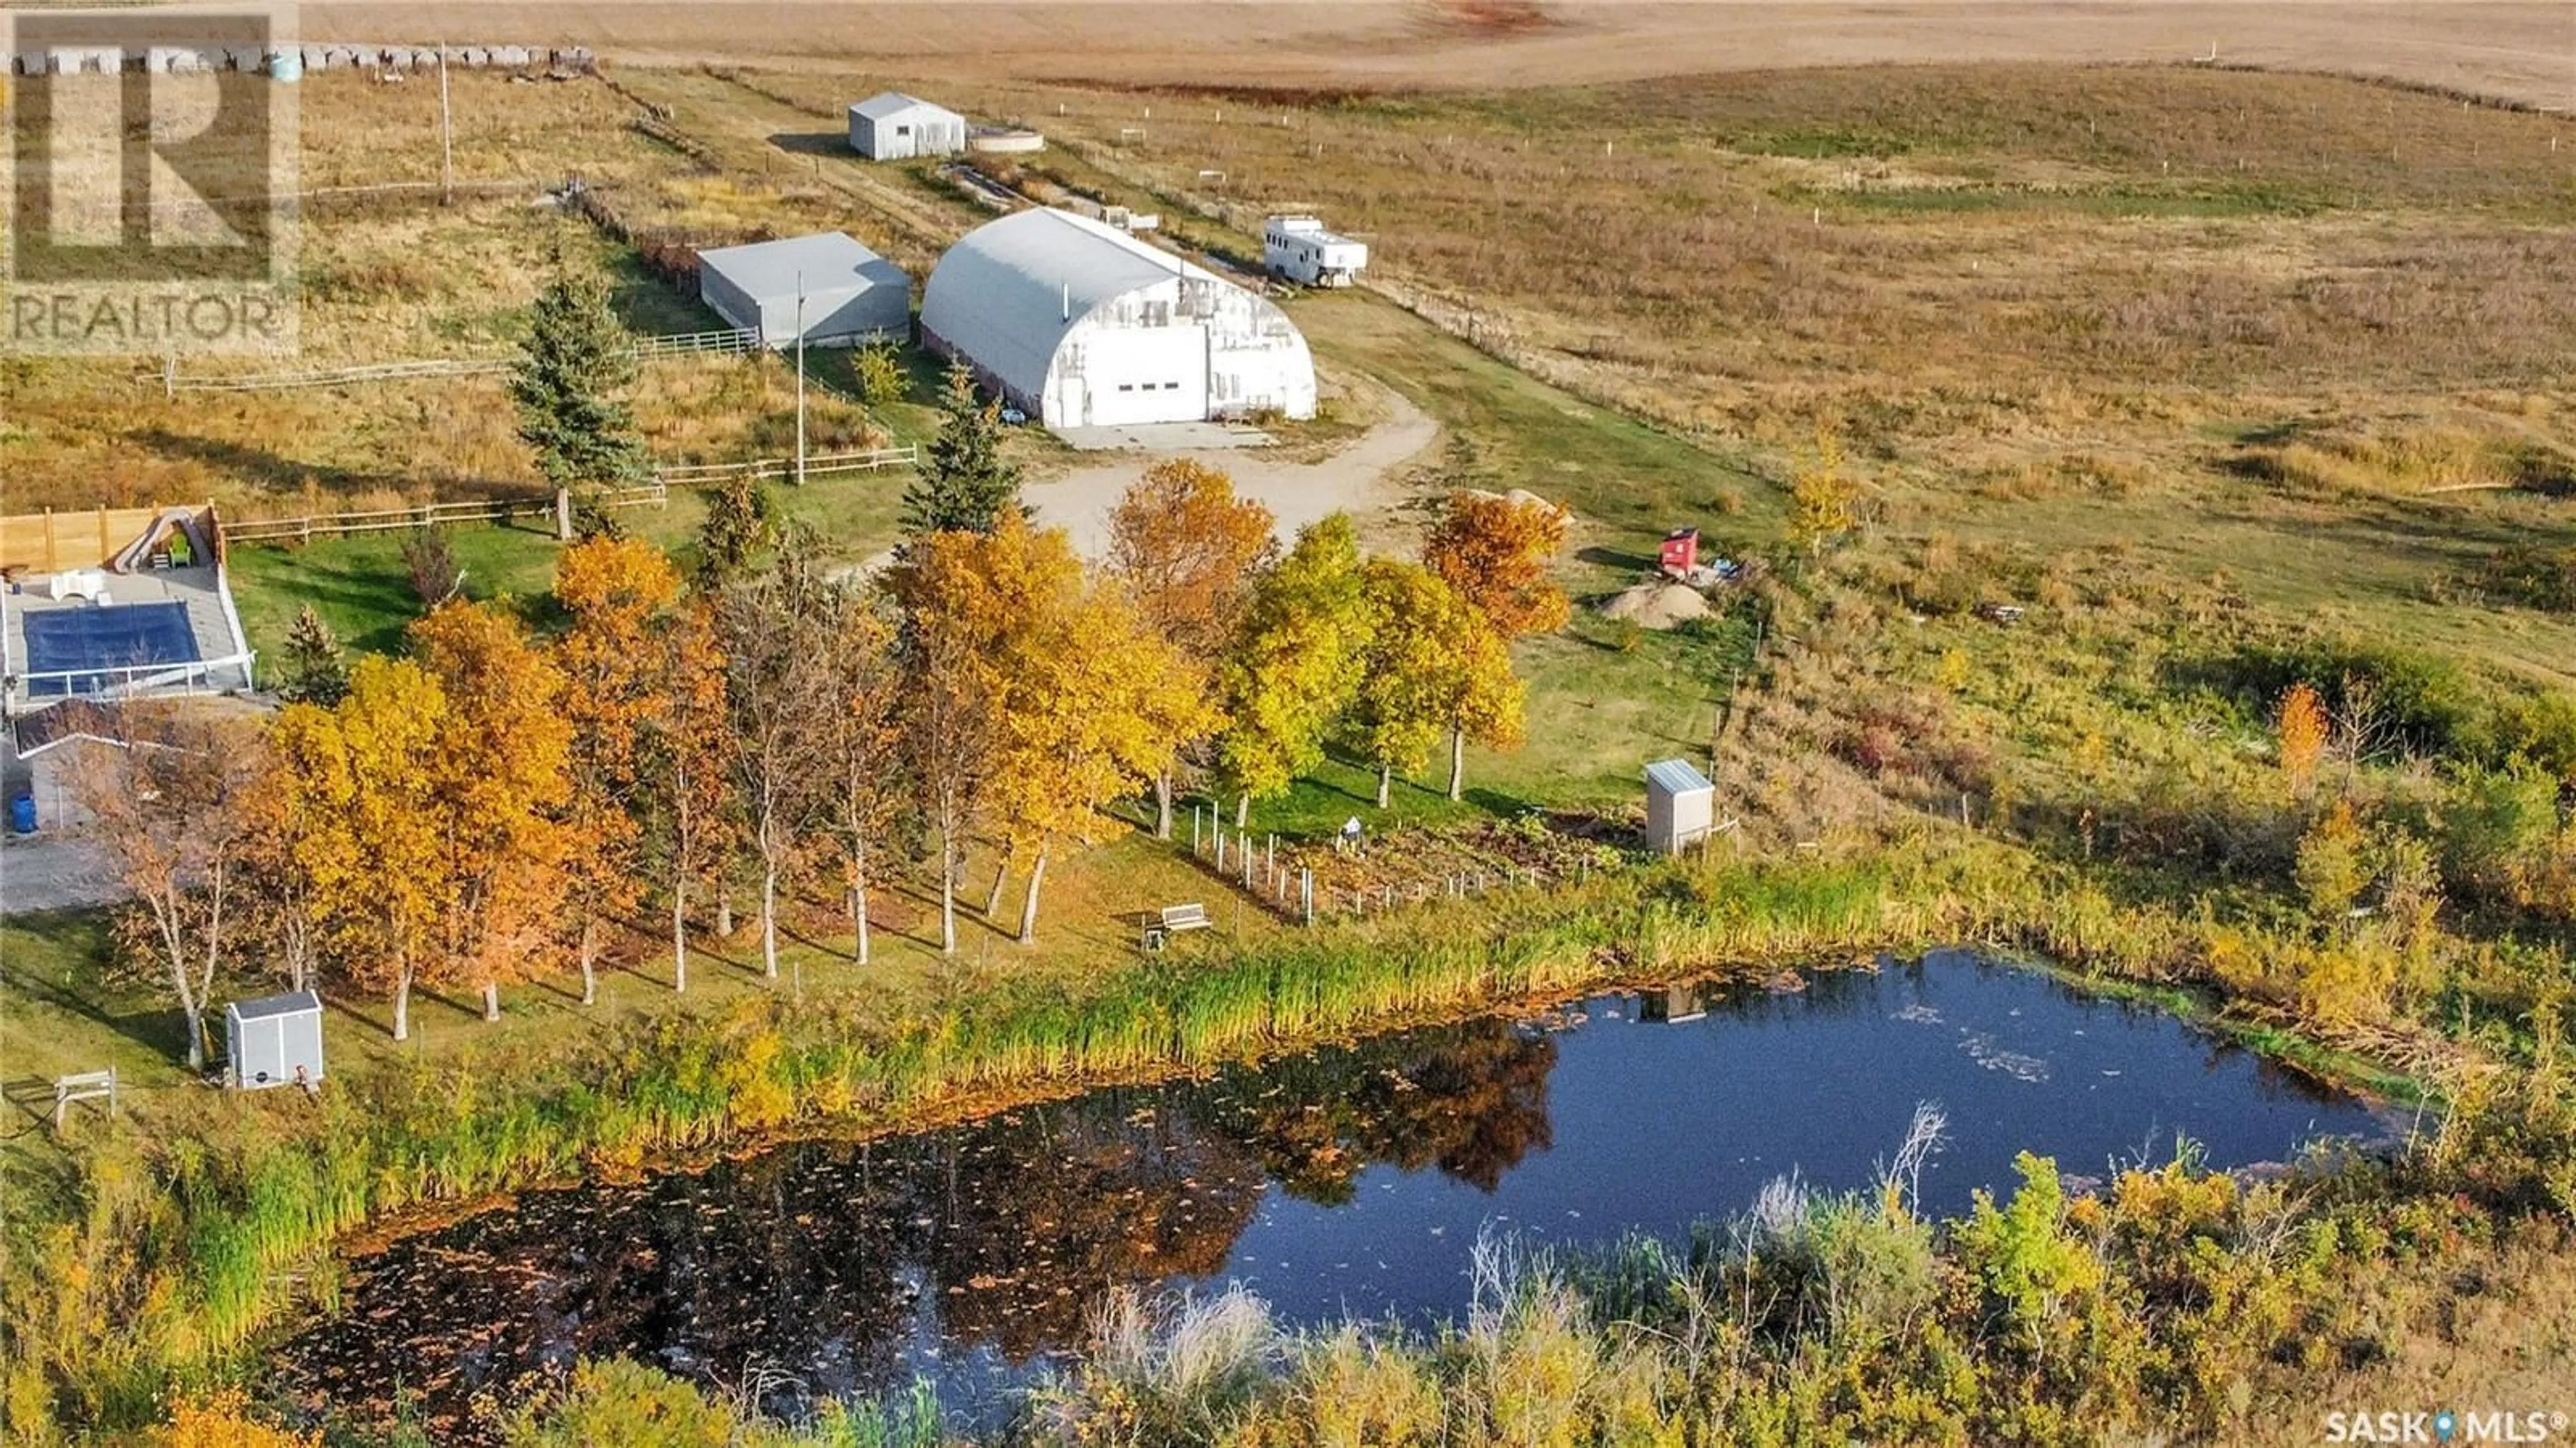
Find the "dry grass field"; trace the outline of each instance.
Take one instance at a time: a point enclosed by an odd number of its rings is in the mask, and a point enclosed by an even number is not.
[[[374,0],[323,0],[300,11],[308,35],[371,40],[464,35],[589,44],[630,65],[738,63],[831,70],[855,63],[948,82],[1023,78],[1155,86],[1186,82],[1269,88],[1440,89],[1552,86],[1734,71],[1881,63],[2176,62],[2210,52],[2231,63],[2384,77],[2549,105],[2576,100],[2576,15],[2548,0],[2362,0],[2362,4],[2241,0],[1528,0],[1340,0],[1314,5],[1251,0],[1215,7],[1184,0],[982,0],[954,5],[908,0],[721,0],[697,4],[451,0],[422,6]]]

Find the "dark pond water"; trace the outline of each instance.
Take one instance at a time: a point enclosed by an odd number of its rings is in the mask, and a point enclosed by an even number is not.
[[[1865,1187],[1927,1099],[1947,1111],[1951,1139],[1922,1180],[1927,1207],[1954,1214],[1978,1187],[2009,1187],[2017,1150],[2054,1155],[2068,1174],[2100,1174],[2117,1161],[2167,1158],[2186,1134],[2220,1167],[2284,1160],[2318,1137],[2381,1138],[2388,1127],[2370,1107],[2152,1010],[2082,996],[2041,974],[1938,953],[1915,965],[1816,975],[1795,993],[1742,986],[1599,997],[1535,1020],[1493,1019],[1412,1031],[1165,1088],[1105,1091],[944,1131],[865,1144],[803,1143],[697,1174],[538,1193],[354,1263],[342,1314],[285,1347],[287,1381],[350,1406],[383,1402],[400,1381],[442,1419],[481,1393],[513,1403],[529,1378],[586,1356],[627,1355],[728,1387],[761,1376],[782,1411],[813,1395],[877,1392],[926,1375],[952,1406],[989,1415],[1006,1391],[1081,1342],[1088,1309],[1113,1286],[1247,1284],[1294,1322],[1356,1314],[1424,1322],[1467,1306],[1469,1253],[1483,1230],[1554,1242],[1608,1241],[1632,1230],[1679,1235],[1696,1220],[1744,1211],[1766,1179],[1793,1170],[1820,1189]]]

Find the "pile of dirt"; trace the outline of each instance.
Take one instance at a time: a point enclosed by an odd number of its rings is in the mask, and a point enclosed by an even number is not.
[[[1682,583],[1666,580],[1649,580],[1622,591],[1602,605],[1602,613],[1611,619],[1635,623],[1648,629],[1665,630],[1690,620],[1709,616],[1712,611],[1707,599],[1698,591]]]

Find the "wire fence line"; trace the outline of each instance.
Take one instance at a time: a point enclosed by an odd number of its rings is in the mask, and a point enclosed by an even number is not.
[[[423,358],[336,367],[224,376],[182,377],[173,356],[154,374],[170,397],[182,392],[244,392],[316,388],[390,381],[503,374],[517,365],[516,357]],[[632,345],[633,356],[643,359],[705,353],[732,355],[757,350],[761,344],[759,331],[749,328],[730,328],[688,333],[638,337]]]

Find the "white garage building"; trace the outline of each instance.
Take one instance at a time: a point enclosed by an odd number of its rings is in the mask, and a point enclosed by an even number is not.
[[[927,346],[968,363],[983,384],[1050,428],[1209,420],[1272,412],[1300,420],[1314,416],[1316,391],[1311,352],[1292,322],[1274,303],[1183,259],[1095,221],[1058,210],[1031,209],[991,222],[964,237],[941,258],[926,285],[920,321]]]
[[[907,94],[889,91],[848,106],[848,142],[860,155],[876,160],[895,160],[962,153],[968,146],[968,126],[961,114]]]

